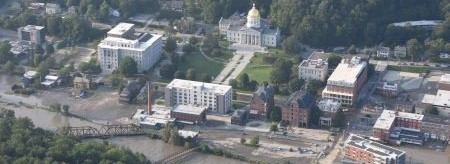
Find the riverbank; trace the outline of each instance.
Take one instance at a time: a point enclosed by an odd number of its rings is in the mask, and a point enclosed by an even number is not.
[[[87,121],[83,119],[73,117],[69,117],[62,114],[41,109],[32,108],[32,109],[21,106],[12,105],[8,105],[5,103],[0,103],[0,107],[13,110],[15,113],[16,117],[27,117],[31,119],[36,127],[38,127],[55,132],[56,130],[65,126],[90,126],[98,128],[101,126],[96,123]],[[143,154],[151,161],[161,158],[166,155],[183,150],[184,148],[165,143],[163,141],[159,140],[150,139],[146,136],[135,136],[131,137],[115,137],[104,140],[114,144],[128,148],[134,152],[138,152]],[[199,153],[195,153],[181,163],[198,163],[233,164],[246,163],[222,157],[216,156]],[[102,139],[97,141],[103,141]]]

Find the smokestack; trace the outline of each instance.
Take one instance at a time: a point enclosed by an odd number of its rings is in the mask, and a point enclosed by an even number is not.
[[[147,84],[148,94],[148,115],[151,115],[152,109],[152,96],[151,89],[149,81]]]

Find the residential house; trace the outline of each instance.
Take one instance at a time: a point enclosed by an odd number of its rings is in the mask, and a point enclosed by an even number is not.
[[[53,3],[46,3],[45,8],[45,10],[46,14],[53,15],[61,13],[61,6],[59,4]]]
[[[394,49],[394,56],[401,58],[406,58],[407,54],[407,50],[406,46],[396,46]]]
[[[382,46],[378,48],[376,52],[377,54],[375,55],[379,58],[387,58],[389,57],[391,52],[389,47],[384,47]]]

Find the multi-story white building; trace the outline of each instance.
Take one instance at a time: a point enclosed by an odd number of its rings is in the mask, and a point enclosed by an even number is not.
[[[317,80],[322,81],[324,82],[328,73],[328,61],[327,63],[328,56],[326,53],[322,52],[313,52],[307,60],[303,60],[299,66],[298,67],[298,75],[299,79],[310,80]]]
[[[327,85],[322,93],[322,98],[327,99],[331,99],[335,100],[339,102],[344,106],[352,106],[358,97],[361,88],[367,79],[367,62],[363,61],[361,57],[355,56],[350,59],[352,60],[343,59],[328,79],[327,81]]]
[[[242,44],[263,46],[266,47],[275,47],[279,45],[280,39],[280,32],[278,28],[274,29],[269,26],[266,20],[261,18],[259,11],[256,8],[254,3],[253,8],[249,11],[246,20],[246,24],[243,17],[242,20],[239,15],[235,14],[228,19],[221,18],[219,22],[219,29],[222,35],[226,35],[227,40],[231,42]]]
[[[214,113],[224,114],[231,110],[232,106],[232,87],[227,85],[223,85],[193,81],[178,79],[174,79],[166,86],[165,91],[165,106],[173,106],[178,104],[187,105],[195,105],[207,107],[209,111],[216,112]]]
[[[101,67],[104,72],[111,72],[117,69],[119,64],[120,60],[127,56],[132,58],[137,62],[138,73],[149,69],[161,58],[163,44],[161,35],[150,34],[146,33],[141,33],[135,32],[134,28],[134,24],[126,23],[120,23],[115,27],[107,33],[107,37],[98,45],[98,61]]]
[[[45,31],[43,26],[42,26],[27,25],[27,26],[18,28],[18,32],[19,40],[24,41],[29,41],[36,44],[41,44],[45,42]]]

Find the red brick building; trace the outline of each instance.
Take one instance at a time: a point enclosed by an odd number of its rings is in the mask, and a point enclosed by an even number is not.
[[[304,91],[298,91],[294,93],[290,95],[290,96],[282,108],[282,119],[283,123],[289,125],[299,127],[308,128],[309,121],[309,117],[312,106],[315,104],[315,96]]]
[[[407,128],[416,130],[420,131],[423,117],[423,115],[411,113],[400,112],[396,111],[384,110],[373,126],[373,137],[378,138],[383,141],[388,142],[389,138],[389,136],[395,128]]]
[[[438,89],[441,90],[445,90],[450,91],[450,74],[444,74],[446,75],[442,75],[440,80],[438,84]]]
[[[363,163],[372,164],[376,163],[383,164],[404,164],[406,161],[406,153],[398,149],[374,142],[370,140],[365,139],[362,137],[352,134],[345,141],[344,149],[345,153],[345,158],[349,159],[358,163]]]
[[[268,116],[270,112],[269,112],[274,106],[274,93],[275,91],[272,85],[265,84],[265,85],[258,87],[257,91],[254,93],[250,102],[250,118],[259,119],[266,119]]]

